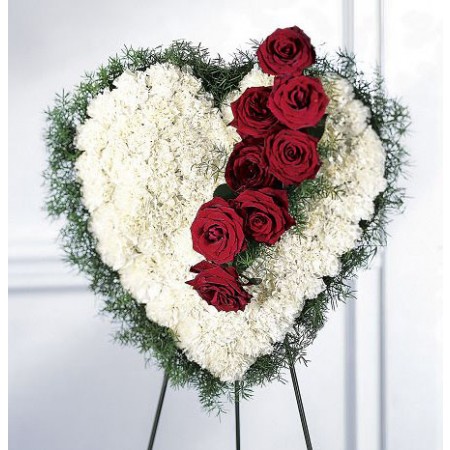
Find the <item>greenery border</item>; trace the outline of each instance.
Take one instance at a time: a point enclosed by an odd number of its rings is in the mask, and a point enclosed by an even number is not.
[[[308,301],[295,323],[293,332],[287,335],[284,342],[276,344],[271,354],[262,356],[250,367],[243,380],[236,384],[223,382],[191,360],[176,346],[176,338],[170,330],[147,319],[144,305],[138,303],[121,285],[118,273],[103,263],[96,249],[95,239],[89,230],[89,213],[82,204],[81,187],[76,177],[74,166],[79,153],[74,144],[76,126],[86,120],[89,101],[103,90],[113,88],[112,82],[126,70],[143,70],[156,63],[168,62],[179,67],[191,66],[195,75],[201,79],[204,90],[212,94],[215,106],[219,107],[228,93],[237,88],[241,80],[255,64],[254,51],[236,53],[229,64],[220,57],[212,58],[205,48],[183,41],[177,41],[167,48],[139,49],[125,48],[121,55],[110,58],[107,64],[92,73],[88,73],[71,94],[65,92],[56,96],[55,105],[47,111],[47,128],[45,136],[48,152],[48,167],[44,174],[48,190],[46,206],[50,216],[55,218],[63,216],[67,219],[61,231],[61,242],[66,254],[66,259],[88,277],[91,289],[105,301],[102,311],[111,315],[119,327],[116,337],[119,342],[135,346],[168,374],[172,387],[193,386],[198,390],[201,402],[207,410],[223,411],[224,400],[234,401],[236,387],[241,398],[248,398],[252,392],[252,387],[264,385],[274,380],[283,380],[283,371],[294,361],[306,362],[305,349],[314,339],[324,324],[328,310],[352,296],[348,281],[359,268],[367,266],[380,245],[385,245],[388,214],[402,208],[404,193],[397,185],[407,154],[401,142],[410,122],[407,109],[396,100],[385,95],[382,78],[378,74],[372,82],[367,81],[363,73],[358,71],[353,56],[345,53],[338,53],[334,58],[322,57],[308,71],[308,75],[317,76],[334,73],[348,79],[354,85],[356,97],[371,109],[370,123],[381,139],[387,155],[385,175],[388,183],[387,189],[375,199],[375,214],[371,221],[361,221],[362,236],[358,246],[341,257],[342,269],[340,276],[323,278],[327,287],[317,298]],[[310,194],[307,187],[296,198],[298,206]]]

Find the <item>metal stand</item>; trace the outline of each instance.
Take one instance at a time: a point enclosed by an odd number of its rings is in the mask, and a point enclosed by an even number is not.
[[[305,413],[302,400],[295,368],[294,363],[291,363],[290,367],[290,371],[294,390],[296,398],[298,408],[303,430],[305,440],[307,448],[307,450],[313,450]]]
[[[236,450],[240,450],[240,413],[239,392],[239,384],[236,380],[235,385],[235,423],[236,445]]]
[[[301,396],[297,377],[294,364],[290,364],[290,371],[298,408],[304,434],[307,450],[313,450],[305,413]],[[154,443],[158,425],[164,400],[168,382],[168,377],[165,372],[159,399],[152,428],[151,434],[147,450],[153,450]],[[239,382],[235,382],[235,424],[236,446],[236,450],[240,450],[240,412],[239,389]]]
[[[156,435],[158,425],[165,396],[166,391],[168,382],[168,377],[165,372],[162,385],[160,395],[154,420],[147,450],[152,450],[154,443]]]

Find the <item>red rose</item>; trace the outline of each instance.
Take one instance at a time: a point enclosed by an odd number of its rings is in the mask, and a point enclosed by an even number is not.
[[[271,92],[272,87],[252,87],[246,89],[237,100],[230,104],[233,113],[234,119],[230,124],[236,128],[241,137],[252,136],[260,138],[265,137],[270,131],[273,126],[278,122],[267,105],[269,96]]]
[[[248,188],[256,188],[274,186],[278,181],[268,171],[268,166],[264,154],[264,140],[248,137],[236,144],[229,158],[225,171],[225,176],[227,183],[234,191],[238,192]]]
[[[264,188],[258,191],[252,190],[247,190],[241,193],[233,202],[236,209],[244,218],[244,227],[246,235],[256,241],[272,245],[276,243],[282,234],[295,224],[295,220],[290,215],[288,211],[288,199],[287,192],[283,190],[268,188]]]
[[[263,72],[274,75],[291,74],[297,71],[301,71],[315,63],[315,51],[308,36],[299,27],[295,26],[283,29],[278,29],[265,39],[258,49],[257,54],[259,64]]]
[[[191,226],[191,230],[194,250],[201,254],[208,260],[220,264],[229,262],[233,260],[236,254],[246,249],[245,236],[243,230],[243,220],[229,204],[226,200],[217,197],[201,206]]]
[[[319,122],[325,113],[329,100],[325,92],[319,79],[300,75],[291,77],[275,78],[274,86],[268,101],[268,106],[281,123],[292,129],[299,129],[314,126]]]
[[[265,154],[269,165],[269,169],[272,174],[285,185],[299,184],[306,179],[314,179],[320,167],[320,161],[317,149],[318,139],[304,132],[287,129],[284,129],[268,137],[265,142]]]
[[[206,300],[208,304],[213,306],[220,311],[233,311],[244,310],[246,306],[251,298],[250,294],[244,290],[239,280],[239,276],[235,268],[231,266],[223,267],[204,261],[192,267],[191,271],[198,274],[193,280],[185,282],[196,290],[202,299]]]

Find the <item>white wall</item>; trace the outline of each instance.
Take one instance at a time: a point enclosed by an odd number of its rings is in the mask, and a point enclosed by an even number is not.
[[[93,69],[125,44],[155,46],[181,37],[203,44],[226,55],[253,37],[262,38],[278,26],[300,25],[323,50],[346,46],[356,50],[364,67],[370,68],[375,60],[381,64],[391,93],[402,97],[411,108],[414,124],[408,142],[413,161],[406,184],[410,197],[406,213],[393,221],[388,251],[357,281],[358,300],[331,314],[329,322],[309,352],[310,366],[297,368],[315,448],[339,450],[437,450],[441,448],[440,323],[441,187],[440,12],[436,1],[400,0],[305,0],[197,1],[167,0],[163,2],[121,1],[15,0],[10,5],[10,214],[10,448],[14,450],[145,449],[162,376],[153,368],[144,366],[143,358],[133,349],[118,347],[111,338],[114,327],[107,318],[98,316],[99,302],[86,290],[85,283],[60,261],[61,254],[54,242],[57,228],[45,220],[41,172],[45,166],[45,151],[42,141],[43,109],[51,103],[55,91],[71,87],[85,70]],[[228,449],[234,446],[233,414],[222,417],[221,422],[201,411],[194,391],[168,391],[155,447],[163,449]],[[291,385],[274,384],[256,392],[253,401],[242,405],[242,449],[304,448]]]

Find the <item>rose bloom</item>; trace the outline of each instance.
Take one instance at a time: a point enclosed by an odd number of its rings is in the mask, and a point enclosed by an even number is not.
[[[314,126],[319,122],[325,113],[329,100],[324,90],[320,79],[301,75],[296,76],[275,78],[274,86],[268,101],[268,106],[279,121],[291,129],[299,129]]]
[[[251,136],[259,138],[265,137],[275,125],[278,121],[268,107],[268,99],[272,89],[271,87],[250,87],[245,90],[236,101],[231,103],[231,107],[234,119],[229,125],[234,126],[241,137]]]
[[[296,72],[300,72],[304,69],[314,64],[316,56],[314,48],[311,43],[310,39],[297,25],[289,28],[278,29],[265,39],[258,49],[257,54],[259,64],[263,72],[273,75],[277,75],[292,74]]]
[[[191,226],[191,231],[194,250],[201,254],[208,260],[219,264],[231,262],[238,253],[246,249],[245,235],[243,229],[243,220],[230,205],[226,200],[217,197],[201,206]]]
[[[268,166],[264,152],[264,140],[248,137],[235,145],[233,151],[229,157],[225,171],[225,178],[228,184],[234,191],[238,192],[250,188],[271,187],[276,185],[277,181],[274,176],[269,173]]]
[[[295,220],[290,215],[288,211],[288,199],[287,192],[284,190],[269,188],[265,188],[258,190],[247,190],[238,195],[233,204],[238,212],[244,219],[244,229],[247,236],[255,241],[273,245],[278,241],[282,234],[295,224]]]
[[[305,180],[315,178],[320,166],[319,154],[317,148],[318,139],[306,133],[299,131],[287,129],[283,129],[276,133],[269,136],[265,141],[265,155],[269,165],[270,172],[280,181],[285,185],[299,184]]]
[[[192,266],[191,271],[198,274],[194,279],[186,282],[196,290],[202,299],[220,311],[236,311],[241,310],[243,311],[251,298],[250,294],[244,290],[239,280],[239,276],[235,268],[231,266],[224,267],[204,261]]]

